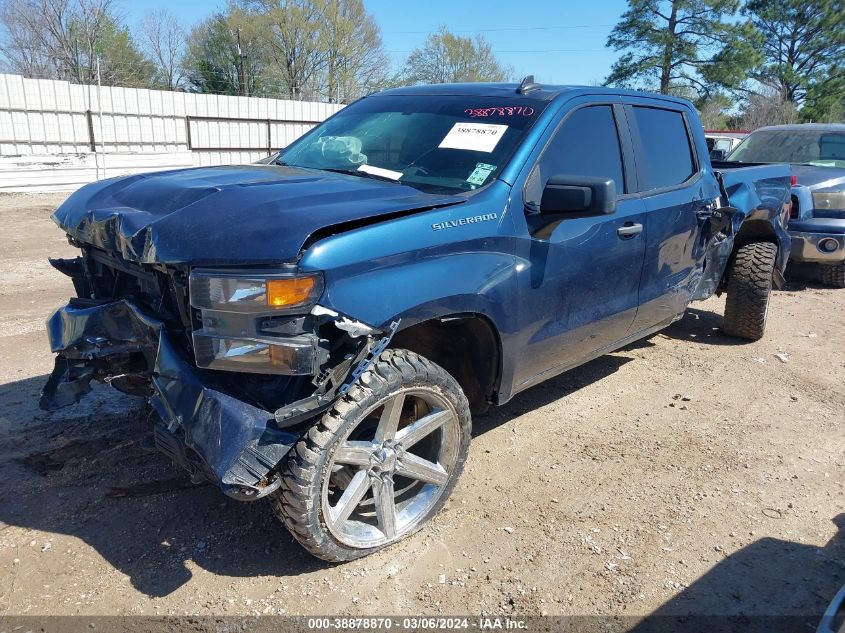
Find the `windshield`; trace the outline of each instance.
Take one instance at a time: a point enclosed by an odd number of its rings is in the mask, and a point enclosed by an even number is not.
[[[546,106],[546,102],[532,99],[470,96],[385,96],[366,97],[349,106],[299,139],[281,153],[279,162],[288,165],[353,174],[357,176],[397,181],[428,192],[449,193],[473,190],[492,181],[500,171],[533,122]]]
[[[758,130],[744,140],[728,157],[729,161],[752,163],[776,163],[811,164],[820,166],[845,167],[845,131],[837,132],[814,130],[775,130]]]

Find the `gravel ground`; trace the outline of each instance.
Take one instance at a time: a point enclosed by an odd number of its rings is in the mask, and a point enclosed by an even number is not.
[[[74,254],[49,217],[61,196],[0,195],[0,219],[5,227],[0,267],[0,615],[197,614],[480,614],[645,616],[651,614],[819,614],[845,580],[843,412],[845,408],[845,292],[794,280],[773,295],[768,332],[760,343],[742,343],[719,333],[723,298],[695,304],[684,319],[658,335],[590,363],[520,395],[508,405],[477,419],[467,469],[446,509],[421,533],[365,560],[330,566],[307,555],[275,520],[267,503],[238,504],[209,486],[192,487],[164,457],[143,450],[138,442],[149,432],[151,414],[139,400],[100,387],[80,405],[47,415],[36,408],[37,395],[53,365],[43,326],[46,317],[73,292],[69,280],[48,266],[46,257]]]

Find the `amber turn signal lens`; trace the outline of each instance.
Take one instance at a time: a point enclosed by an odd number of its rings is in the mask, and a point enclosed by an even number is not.
[[[308,300],[315,286],[315,277],[295,277],[297,278],[274,279],[267,280],[266,285],[267,301],[268,305],[275,307],[280,307],[297,305]]]

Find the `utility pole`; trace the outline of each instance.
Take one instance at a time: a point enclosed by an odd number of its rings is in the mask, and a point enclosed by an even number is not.
[[[98,52],[96,59],[97,89],[99,112],[99,122],[100,134],[101,150],[103,163],[102,168],[103,178],[106,178],[105,155],[105,147],[103,131],[103,111],[101,89],[100,55]]]
[[[245,60],[246,56],[242,51],[240,37],[240,29],[239,26],[236,30],[236,41],[239,69],[239,93],[244,96],[249,96],[248,84],[246,80],[245,71]]]

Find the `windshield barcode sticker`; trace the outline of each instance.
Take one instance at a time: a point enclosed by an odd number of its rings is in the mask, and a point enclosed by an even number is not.
[[[484,152],[488,153],[492,152],[508,128],[506,125],[479,123],[456,123],[439,145],[440,148],[445,148],[466,150]]]

